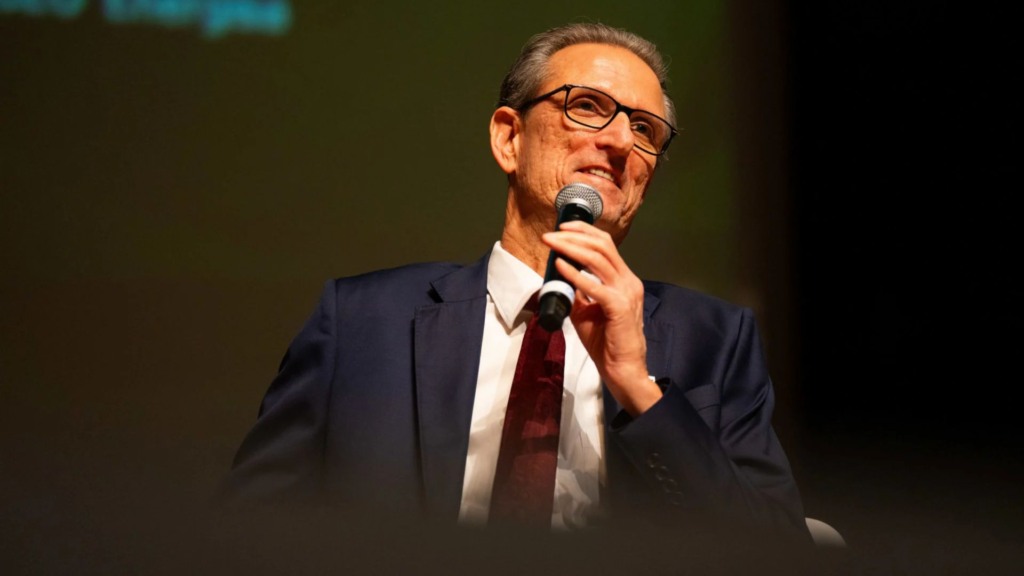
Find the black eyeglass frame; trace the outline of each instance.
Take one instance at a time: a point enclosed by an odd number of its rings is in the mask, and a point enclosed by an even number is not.
[[[622,104],[609,94],[601,90],[587,86],[572,84],[565,84],[546,93],[531,99],[517,109],[521,112],[525,112],[540,102],[562,91],[566,93],[562,106],[564,115],[572,122],[599,131],[611,124],[620,112],[626,112],[627,118],[634,112],[641,112],[662,121],[670,129],[670,134],[658,152],[648,150],[638,144],[634,145],[637,149],[645,153],[656,156],[664,155],[678,131],[672,124],[665,119],[649,111],[628,107]],[[598,126],[584,123],[570,116],[568,110],[569,94],[574,87],[589,90],[604,95],[614,103],[616,108],[605,124]]]

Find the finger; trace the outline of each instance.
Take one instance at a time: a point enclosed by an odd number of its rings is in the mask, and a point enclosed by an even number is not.
[[[642,303],[644,290],[642,281],[627,269],[628,274],[619,274],[611,277],[612,281],[600,274],[587,273],[575,267],[563,257],[556,258],[555,264],[556,268],[577,290],[586,294],[588,301],[596,302],[603,308],[609,308],[620,311],[636,306],[638,301]]]
[[[591,303],[595,302],[599,304],[606,302],[609,296],[608,289],[599,277],[585,270],[579,270],[563,258],[556,258],[555,265],[560,274],[582,295],[587,303]]]
[[[570,221],[562,224],[558,232],[554,233],[556,238],[564,238],[582,245],[602,254],[620,274],[629,268],[622,258],[617,246],[610,234],[592,225],[582,221]]]
[[[618,255],[618,247],[611,235],[607,232],[583,221],[571,221],[560,224],[559,231],[574,232],[579,234],[591,240],[596,248],[610,255]]]
[[[629,270],[612,244],[605,244],[600,237],[596,237],[571,231],[545,233],[544,238],[545,243],[560,255],[576,262],[583,268],[588,269],[605,282],[609,282],[617,275]]]

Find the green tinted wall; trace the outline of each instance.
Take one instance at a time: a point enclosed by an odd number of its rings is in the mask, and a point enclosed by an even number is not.
[[[725,14],[712,1],[680,3],[658,2],[623,9],[622,4],[586,2],[556,9],[542,2],[519,4],[513,11],[484,3],[292,3],[289,26],[270,35],[235,29],[212,38],[184,15],[161,23],[150,20],[113,22],[101,2],[80,2],[85,8],[73,19],[50,14],[0,13],[4,55],[1,68],[3,264],[9,278],[60,281],[76,279],[290,282],[306,288],[330,276],[421,259],[473,260],[500,233],[505,183],[488,149],[487,126],[501,77],[529,34],[569,21],[590,20],[631,28],[651,38],[667,53],[682,130],[624,250],[643,275],[705,287],[728,297],[733,289],[734,242],[731,170],[734,159]]]
[[[6,0],[0,5],[0,339],[0,430],[6,474],[4,490],[33,511],[40,494],[61,511],[117,501],[116,509],[129,509],[140,487],[170,487],[186,498],[205,496],[227,468],[289,341],[307,317],[325,279],[418,260],[473,261],[500,236],[506,183],[489,150],[487,127],[501,78],[530,34],[571,21],[597,21],[634,30],[656,42],[668,58],[681,131],[622,250],[641,276],[684,284],[743,302],[751,290],[740,283],[733,62],[727,15],[718,2],[521,2],[510,5],[475,2],[249,2],[250,7],[286,6],[287,20],[271,24],[212,28],[197,9],[217,2],[34,2]]]

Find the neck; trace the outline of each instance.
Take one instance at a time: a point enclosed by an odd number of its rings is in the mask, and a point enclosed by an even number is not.
[[[539,240],[536,242],[523,242],[522,239],[514,235],[510,235],[507,228],[502,234],[501,241],[502,248],[522,262],[527,265],[543,277],[546,270],[547,261],[550,250],[547,246],[540,244]]]
[[[514,195],[510,194],[506,210],[505,222],[501,237],[501,243],[503,248],[522,262],[529,266],[541,276],[545,275],[550,248],[542,242],[541,237],[544,233],[554,230],[555,219],[553,214],[550,218],[540,218],[523,213],[512,199]]]

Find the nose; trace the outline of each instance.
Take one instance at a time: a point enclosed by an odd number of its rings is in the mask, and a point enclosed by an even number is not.
[[[628,154],[634,146],[635,142],[635,137],[632,131],[628,114],[624,111],[620,110],[608,125],[598,132],[599,144],[616,150],[624,154]]]

